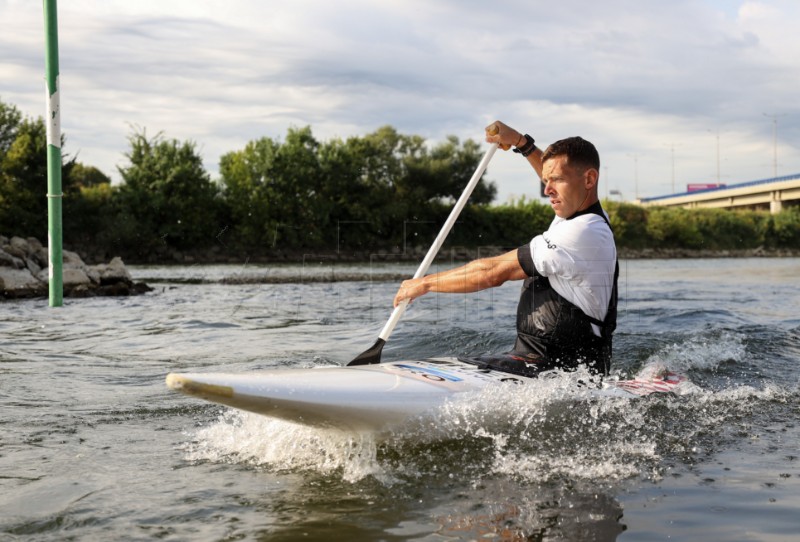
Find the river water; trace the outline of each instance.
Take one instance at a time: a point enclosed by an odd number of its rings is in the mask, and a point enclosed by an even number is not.
[[[337,264],[310,256],[303,266],[132,267],[134,277],[155,286],[150,294],[127,298],[67,299],[63,308],[48,308],[46,300],[0,302],[0,540],[264,540],[432,541],[455,540],[716,540],[797,541],[800,531],[800,331],[799,259],[633,260],[621,262],[621,301],[613,371],[625,377],[663,367],[686,373],[701,389],[693,395],[677,397],[565,399],[559,391],[570,375],[546,381],[538,388],[498,386],[450,403],[380,437],[312,429],[220,407],[168,391],[163,378],[170,371],[245,371],[266,368],[342,365],[373,344],[389,313],[397,275],[412,275],[415,265]],[[518,283],[468,296],[432,295],[414,302],[384,349],[383,360],[501,351],[512,345]]]

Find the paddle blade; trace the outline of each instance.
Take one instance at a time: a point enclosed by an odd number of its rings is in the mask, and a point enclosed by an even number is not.
[[[379,364],[381,361],[381,353],[386,341],[380,337],[373,346],[359,355],[346,366],[354,366],[374,364]]]

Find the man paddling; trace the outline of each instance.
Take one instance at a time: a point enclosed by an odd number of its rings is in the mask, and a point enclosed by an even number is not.
[[[615,244],[608,219],[600,204],[598,196],[599,154],[591,143],[577,136],[554,142],[544,152],[536,146],[533,138],[498,121],[486,128],[486,142],[496,143],[505,150],[515,146],[514,152],[525,157],[545,185],[544,191],[556,215],[548,229],[525,245],[500,256],[476,260],[458,268],[403,282],[394,299],[395,306],[405,300],[412,300],[429,292],[468,293],[498,286],[510,280],[524,280],[517,312],[517,337],[513,350],[505,354],[480,356],[477,360],[491,367],[528,376],[547,370],[558,368],[570,370],[584,365],[595,374],[608,374],[610,368],[612,335],[616,325],[617,286],[618,270]]]

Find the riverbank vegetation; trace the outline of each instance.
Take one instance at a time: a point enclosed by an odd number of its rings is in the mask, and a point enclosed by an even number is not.
[[[298,257],[310,253],[362,258],[374,253],[410,254],[430,245],[455,200],[461,194],[482,156],[482,144],[472,140],[461,141],[453,136],[432,145],[419,136],[401,134],[388,125],[366,135],[320,142],[309,127],[289,129],[284,139],[262,137],[222,156],[216,180],[205,170],[195,142],[170,139],[159,133],[149,136],[143,128],[131,130],[124,164],[118,170],[122,182],[113,184],[106,174],[66,153],[62,171],[64,244],[95,262],[119,255],[129,262],[220,261]],[[620,249],[688,250],[800,249],[800,212],[795,208],[771,216],[768,212],[645,208],[633,204],[605,201]],[[46,238],[46,131],[43,119],[24,117],[14,106],[0,101],[0,234]],[[495,183],[483,179],[450,236],[449,247],[517,247],[547,227],[553,216],[550,206],[535,198],[500,204],[494,203]]]

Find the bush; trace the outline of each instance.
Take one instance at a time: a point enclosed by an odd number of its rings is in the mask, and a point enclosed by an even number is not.
[[[628,203],[621,203],[605,201],[603,205],[608,214],[618,247],[623,248],[640,249],[647,248],[651,246],[647,231],[647,210],[640,206]]]
[[[698,249],[703,248],[705,239],[698,229],[696,218],[692,211],[679,208],[657,208],[648,209],[646,230],[649,237],[658,248],[679,248]]]
[[[723,209],[699,209],[690,212],[690,218],[697,226],[697,231],[704,240],[705,248],[714,250],[739,248],[744,249],[756,248],[764,244],[765,234],[769,220],[768,215],[762,212],[739,210],[734,211]]]
[[[800,207],[793,207],[771,216],[771,227],[766,242],[767,246],[777,248],[800,249]]]
[[[550,207],[535,200],[527,200],[523,198],[510,204],[494,206],[483,205],[466,207],[452,235],[452,244],[470,247],[485,245],[497,246],[511,248],[527,243],[532,237],[546,230],[553,219],[554,215]],[[442,217],[446,217],[450,207],[443,209]]]

